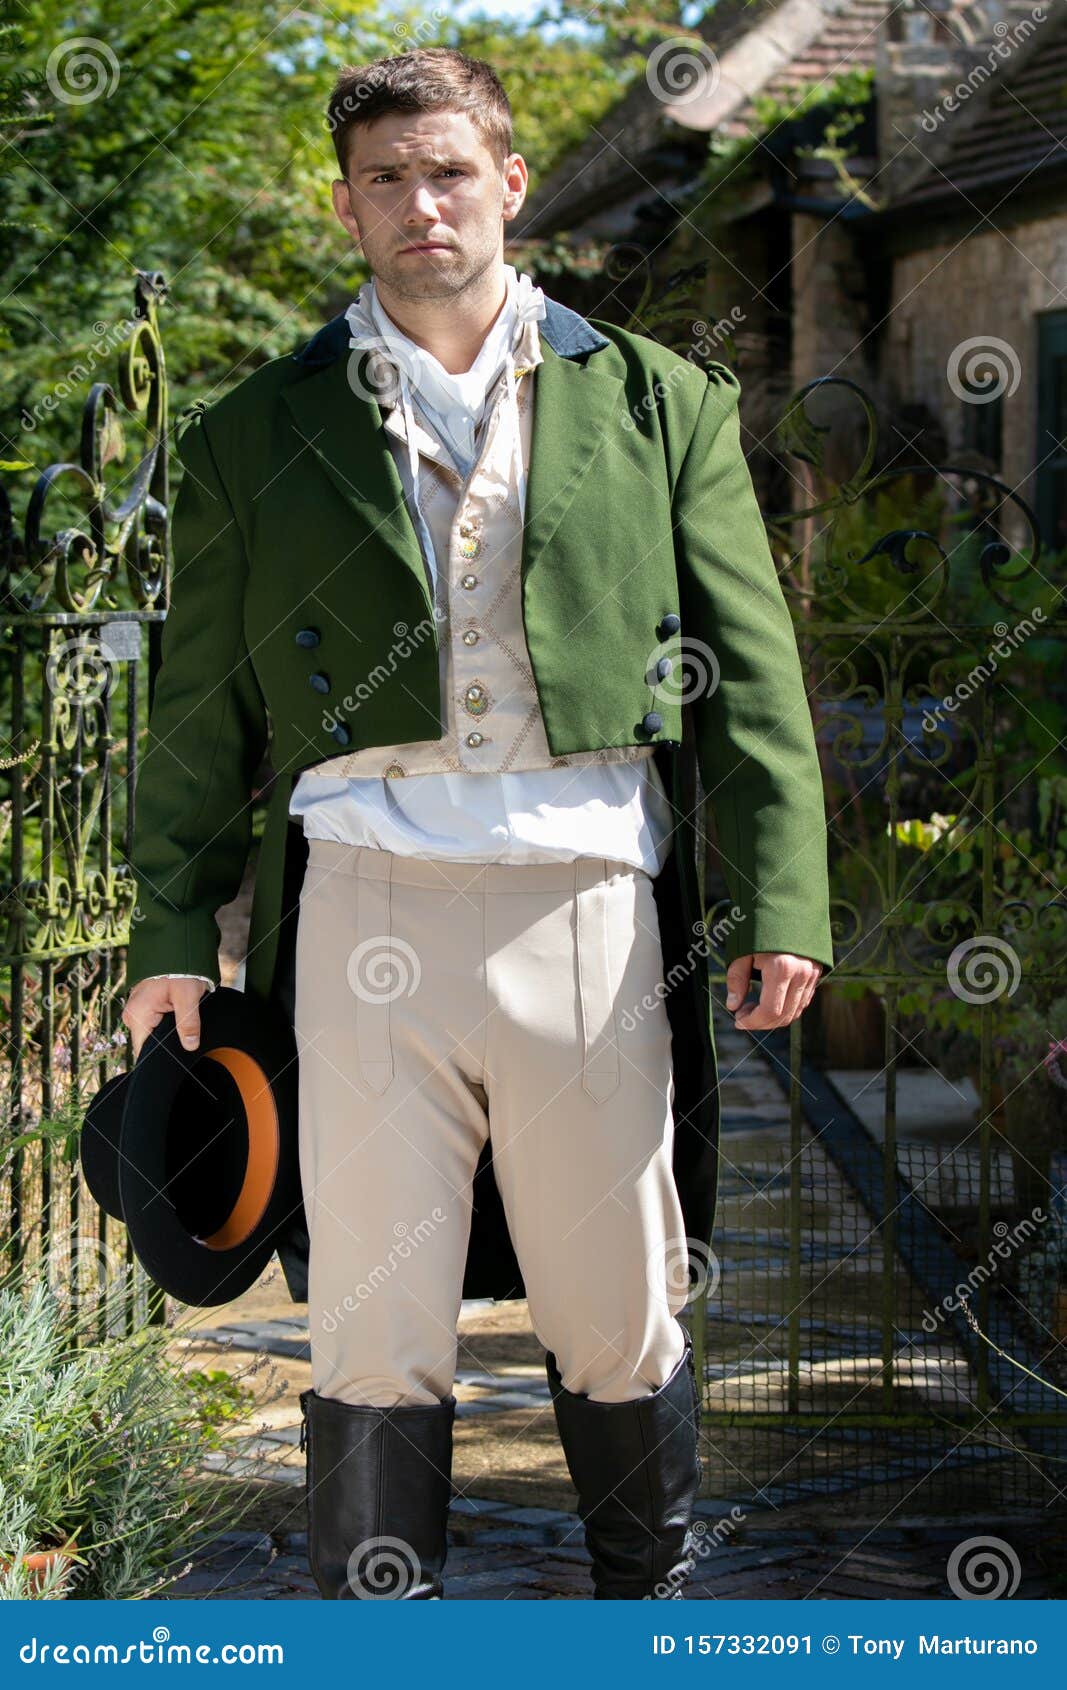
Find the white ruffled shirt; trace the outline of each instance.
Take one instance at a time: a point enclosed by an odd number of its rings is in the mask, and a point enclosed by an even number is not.
[[[673,819],[670,803],[652,758],[572,768],[546,768],[493,775],[467,772],[385,777],[329,779],[304,772],[293,787],[288,814],[302,818],[304,836],[441,859],[525,864],[597,856],[632,864],[655,877],[670,854]],[[380,305],[373,280],[365,284],[346,314],[353,348],[375,347],[393,368],[406,424],[408,459],[405,495],[434,579],[438,563],[419,502],[419,454],[412,427],[411,392],[416,389],[423,415],[465,479],[476,462],[479,430],[491,392],[502,372],[506,383],[520,511],[525,509],[526,478],[522,458],[512,350],[525,322],[545,316],[543,291],[509,265],[503,266],[508,296],[468,371],[448,373],[432,354],[405,336]]]

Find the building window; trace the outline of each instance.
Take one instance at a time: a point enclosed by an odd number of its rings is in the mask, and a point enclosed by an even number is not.
[[[1043,547],[1053,552],[1067,548],[1067,312],[1042,313],[1038,318],[1038,409],[1036,499],[1036,514]]]

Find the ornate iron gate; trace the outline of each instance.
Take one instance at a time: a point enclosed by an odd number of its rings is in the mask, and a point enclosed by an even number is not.
[[[879,1504],[954,1499],[966,1491],[1053,1500],[1067,1479],[1067,1209],[1067,1106],[1055,1043],[1067,1034],[1063,883],[1067,783],[1059,771],[1057,722],[1067,720],[1060,593],[1055,573],[1043,572],[1033,515],[1018,495],[974,468],[913,463],[875,475],[876,419],[867,397],[849,381],[814,381],[794,396],[780,433],[783,445],[824,482],[825,496],[768,525],[794,615],[815,711],[830,822],[836,966],[808,1016],[788,1030],[750,1041],[724,1016],[719,1038],[724,1085],[723,1164],[714,1248],[692,1307],[710,1458],[704,1484],[713,1497],[762,1506],[870,1487]],[[826,486],[824,449],[832,431],[812,423],[808,406],[836,397],[839,423],[860,441],[860,463],[848,480]],[[866,1045],[854,1080],[841,1034]],[[778,1109],[752,1055],[768,1058]],[[713,971],[715,1000],[724,999],[722,956]],[[743,1096],[755,1074],[764,1102]]]
[[[158,272],[137,272],[133,318],[115,330],[119,370],[117,392],[106,381],[93,382],[84,406],[78,457],[40,472],[26,504],[22,533],[17,533],[9,496],[0,482],[3,619],[8,646],[3,685],[11,739],[2,760],[2,931],[0,967],[10,986],[4,1056],[5,1122],[0,1180],[0,1260],[8,1278],[44,1273],[75,1308],[92,1298],[103,1331],[164,1319],[164,1301],[133,1257],[122,1227],[99,1212],[81,1182],[77,1154],[78,1130],[86,1101],[118,1065],[127,1043],[116,994],[136,888],[126,862],[132,836],[145,635],[150,687],[155,678],[169,583],[167,384],[156,310],[166,285]],[[124,411],[139,428],[139,456],[128,464]]]

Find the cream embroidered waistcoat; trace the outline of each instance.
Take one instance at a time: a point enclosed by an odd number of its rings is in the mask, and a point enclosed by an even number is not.
[[[476,461],[466,485],[418,408],[417,391],[413,397],[416,442],[421,455],[419,477],[420,503],[433,543],[437,563],[434,594],[440,645],[443,739],[363,748],[331,758],[305,771],[305,777],[399,777],[422,774],[476,772],[495,774],[523,770],[651,759],[654,746],[606,747],[554,757],[549,747],[525,637],[521,605],[521,553],[523,528],[506,382],[502,372],[482,423]],[[536,321],[527,321],[513,351],[522,463],[528,470],[532,429],[533,372],[542,359]],[[411,505],[403,408],[396,404],[386,414],[384,426]]]

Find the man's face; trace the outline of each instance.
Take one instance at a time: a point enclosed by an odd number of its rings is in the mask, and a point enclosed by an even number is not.
[[[503,223],[515,217],[526,195],[527,171],[521,156],[512,153],[499,168],[466,113],[439,111],[430,113],[390,114],[352,132],[348,145],[347,180],[332,184],[336,215],[362,251],[378,284],[409,301],[453,298],[503,256]]]

